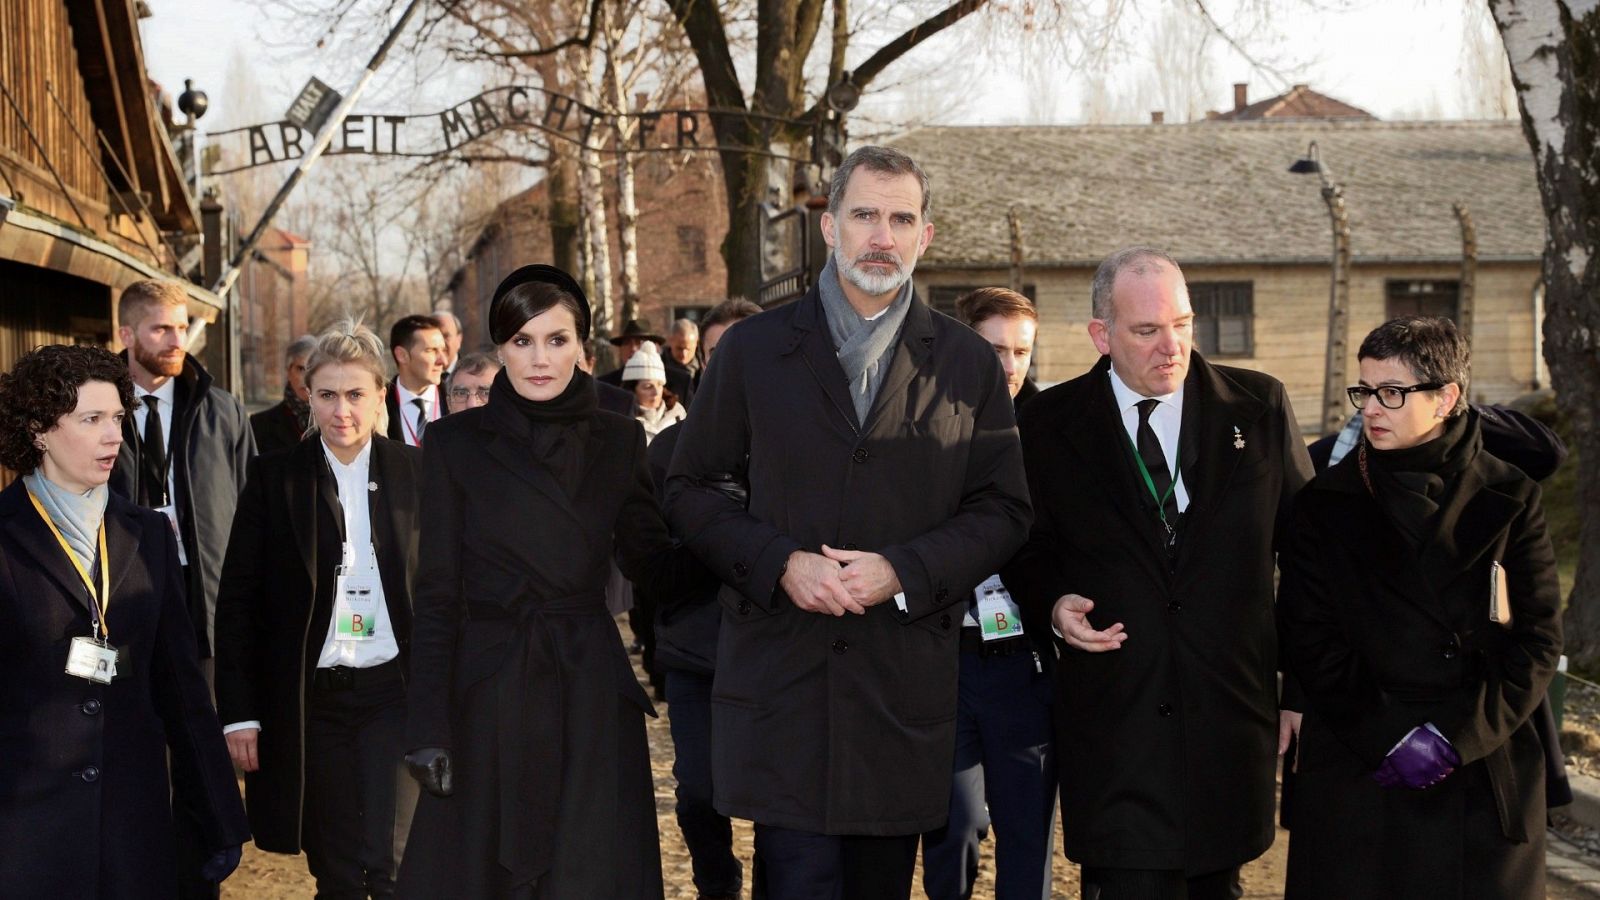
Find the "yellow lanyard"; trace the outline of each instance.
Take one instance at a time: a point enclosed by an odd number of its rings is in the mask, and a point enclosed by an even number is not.
[[[109,567],[104,520],[100,524],[98,536],[100,571],[100,586],[97,592],[93,580],[38,499],[29,491],[29,499],[58,542],[99,608],[98,621],[101,643],[109,641],[109,631],[106,619],[110,593],[108,572]]]

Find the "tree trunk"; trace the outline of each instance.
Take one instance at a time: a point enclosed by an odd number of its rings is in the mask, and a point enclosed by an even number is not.
[[[1600,464],[1600,432],[1596,428],[1596,411],[1600,406],[1600,225],[1600,5],[1593,0],[1489,0],[1509,57],[1525,132],[1533,153],[1547,226],[1547,242],[1543,258],[1546,316],[1543,326],[1544,348],[1560,410],[1569,418],[1577,444],[1580,529],[1576,577],[1564,619],[1566,650],[1577,667],[1593,672],[1600,666]]]
[[[610,336],[615,325],[608,224],[600,151],[603,146],[606,132],[593,122],[580,123],[579,168],[579,195],[586,227],[584,238],[588,244],[589,268],[593,283],[590,299],[593,312],[592,332],[595,337]],[[589,50],[577,55],[577,98],[583,106],[593,109],[597,106],[592,83]]]
[[[547,213],[551,239],[553,265],[565,271],[576,274],[580,268],[578,241],[580,232],[576,152],[569,143],[551,138],[547,179]]]
[[[634,168],[632,157],[627,151],[638,125],[636,120],[630,120],[621,115],[627,110],[615,59],[615,48],[608,37],[606,48],[608,57],[605,74],[607,97],[610,108],[613,136],[617,150],[617,201],[622,290],[621,305],[621,321],[625,322],[637,317],[640,292],[637,225],[639,216],[635,195]]]

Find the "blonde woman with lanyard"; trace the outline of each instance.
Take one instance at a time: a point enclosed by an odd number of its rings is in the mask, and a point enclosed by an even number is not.
[[[249,836],[232,769],[197,658],[174,541],[165,517],[111,494],[106,487],[122,441],[121,424],[132,404],[132,385],[123,362],[99,347],[44,346],[26,355],[0,381],[0,463],[23,476],[0,493],[0,761],[0,888],[9,896],[169,899],[178,885],[167,765],[184,770],[200,795],[185,799],[202,814],[209,857],[201,876],[215,883],[230,875]]]

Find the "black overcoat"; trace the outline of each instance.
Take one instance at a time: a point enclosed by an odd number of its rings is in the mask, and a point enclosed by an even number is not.
[[[644,719],[654,708],[638,683],[603,597],[614,553],[624,575],[635,581],[665,579],[674,559],[693,560],[673,551],[651,486],[641,425],[600,410],[583,421],[582,475],[574,493],[536,459],[527,438],[529,424],[519,410],[498,396],[484,407],[462,411],[429,427],[425,453],[422,541],[432,549],[417,571],[407,748],[442,747],[452,751],[455,794],[445,799],[421,796],[398,883],[401,897],[653,898],[662,897],[658,831]]]
[[[224,724],[255,720],[263,724],[258,740],[258,771],[245,774],[247,807],[256,845],[278,853],[300,853],[304,782],[304,727],[307,691],[330,624],[335,569],[340,559],[340,510],[336,485],[319,437],[313,434],[291,449],[257,457],[252,462],[235,521],[224,567],[217,612],[216,690],[219,715]],[[422,451],[375,435],[369,462],[369,511],[373,540],[390,621],[397,640],[403,670],[409,652],[412,617],[411,587],[417,563]]]
[[[1540,898],[1544,897],[1545,752],[1530,717],[1543,697],[1561,652],[1560,598],[1554,558],[1536,484],[1515,468],[1480,450],[1438,512],[1437,531],[1420,553],[1414,552],[1365,489],[1356,452],[1315,479],[1296,504],[1292,536],[1281,557],[1283,576],[1279,610],[1285,657],[1305,696],[1289,854],[1287,895],[1292,898],[1405,897],[1454,898]],[[1369,777],[1407,731],[1431,721],[1454,746],[1465,764],[1439,785],[1422,792],[1381,788]],[[1490,566],[1496,560],[1505,567],[1512,611],[1509,628],[1488,620]]]
[[[1085,375],[1040,393],[1022,409],[1020,429],[1036,516],[1030,540],[1001,576],[1022,605],[1028,632],[1049,633],[1051,609],[1062,594],[1078,593],[1096,602],[1089,619],[1097,628],[1123,622],[1129,638],[1119,650],[1090,654],[1057,641],[1056,736],[1060,767],[1065,854],[1076,863],[1097,867],[1179,869],[1198,874],[1226,869],[1261,855],[1272,843],[1278,707],[1274,615],[1274,547],[1288,518],[1292,496],[1310,477],[1310,463],[1282,384],[1259,372],[1211,365],[1194,352],[1185,388],[1178,457],[1190,503],[1182,517],[1177,561],[1169,563],[1162,527],[1133,465],[1132,450],[1109,382],[1109,358],[1103,358]]]
[[[954,741],[960,617],[973,588],[996,571],[1024,540],[1030,515],[1011,403],[995,353],[976,333],[913,298],[889,367],[865,424],[859,424],[815,288],[799,301],[745,321],[726,335],[681,432],[669,479],[669,515],[678,533],[725,584],[712,698],[715,805],[722,813],[780,827],[832,834],[901,835],[935,829],[946,822]],[[890,600],[857,615],[837,617],[800,611],[779,588],[781,572],[793,550],[820,551],[821,546],[882,553],[892,565],[905,591],[907,613]],[[717,485],[730,477],[748,481],[748,508]]]
[[[64,673],[71,638],[92,635],[87,590],[18,479],[0,493],[0,894],[7,897],[94,898],[142,898],[166,900],[177,895],[168,763],[188,775],[175,781],[201,793],[188,799],[200,818],[207,852],[238,845],[250,837],[231,764],[198,660],[173,538],[166,518],[112,494],[105,516],[111,595],[107,617],[111,644],[121,652],[118,678],[104,686]]]
[[[286,402],[281,402],[269,408],[250,415],[249,422],[255,441],[257,453],[264,454],[297,446],[304,435],[304,430],[300,425],[298,417]]]

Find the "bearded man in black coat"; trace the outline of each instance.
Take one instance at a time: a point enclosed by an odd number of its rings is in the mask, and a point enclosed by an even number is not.
[[[770,900],[909,897],[919,834],[946,821],[953,753],[960,622],[970,593],[1022,544],[1030,517],[1010,399],[996,354],[978,334],[917,300],[908,279],[932,236],[927,178],[909,157],[884,147],[857,149],[835,174],[821,228],[833,253],[817,284],[802,300],[744,321],[723,338],[680,437],[667,484],[670,525],[725,584],[713,688],[713,787],[717,811],[756,822],[756,849]],[[746,503],[724,488],[731,481],[748,484]]]
[[[1281,383],[1263,373],[1212,365],[1192,351],[1193,313],[1179,265],[1158,249],[1133,247],[1107,257],[1094,277],[1091,336],[1103,357],[1086,375],[1040,393],[1022,412],[1020,430],[1036,517],[1028,544],[1001,576],[1022,605],[1027,632],[1060,634],[1056,692],[1056,729],[1066,856],[1082,865],[1085,900],[1237,898],[1239,868],[1272,844],[1275,764],[1298,718],[1278,711],[1273,575],[1276,554],[1293,496],[1310,477],[1311,464]]]

